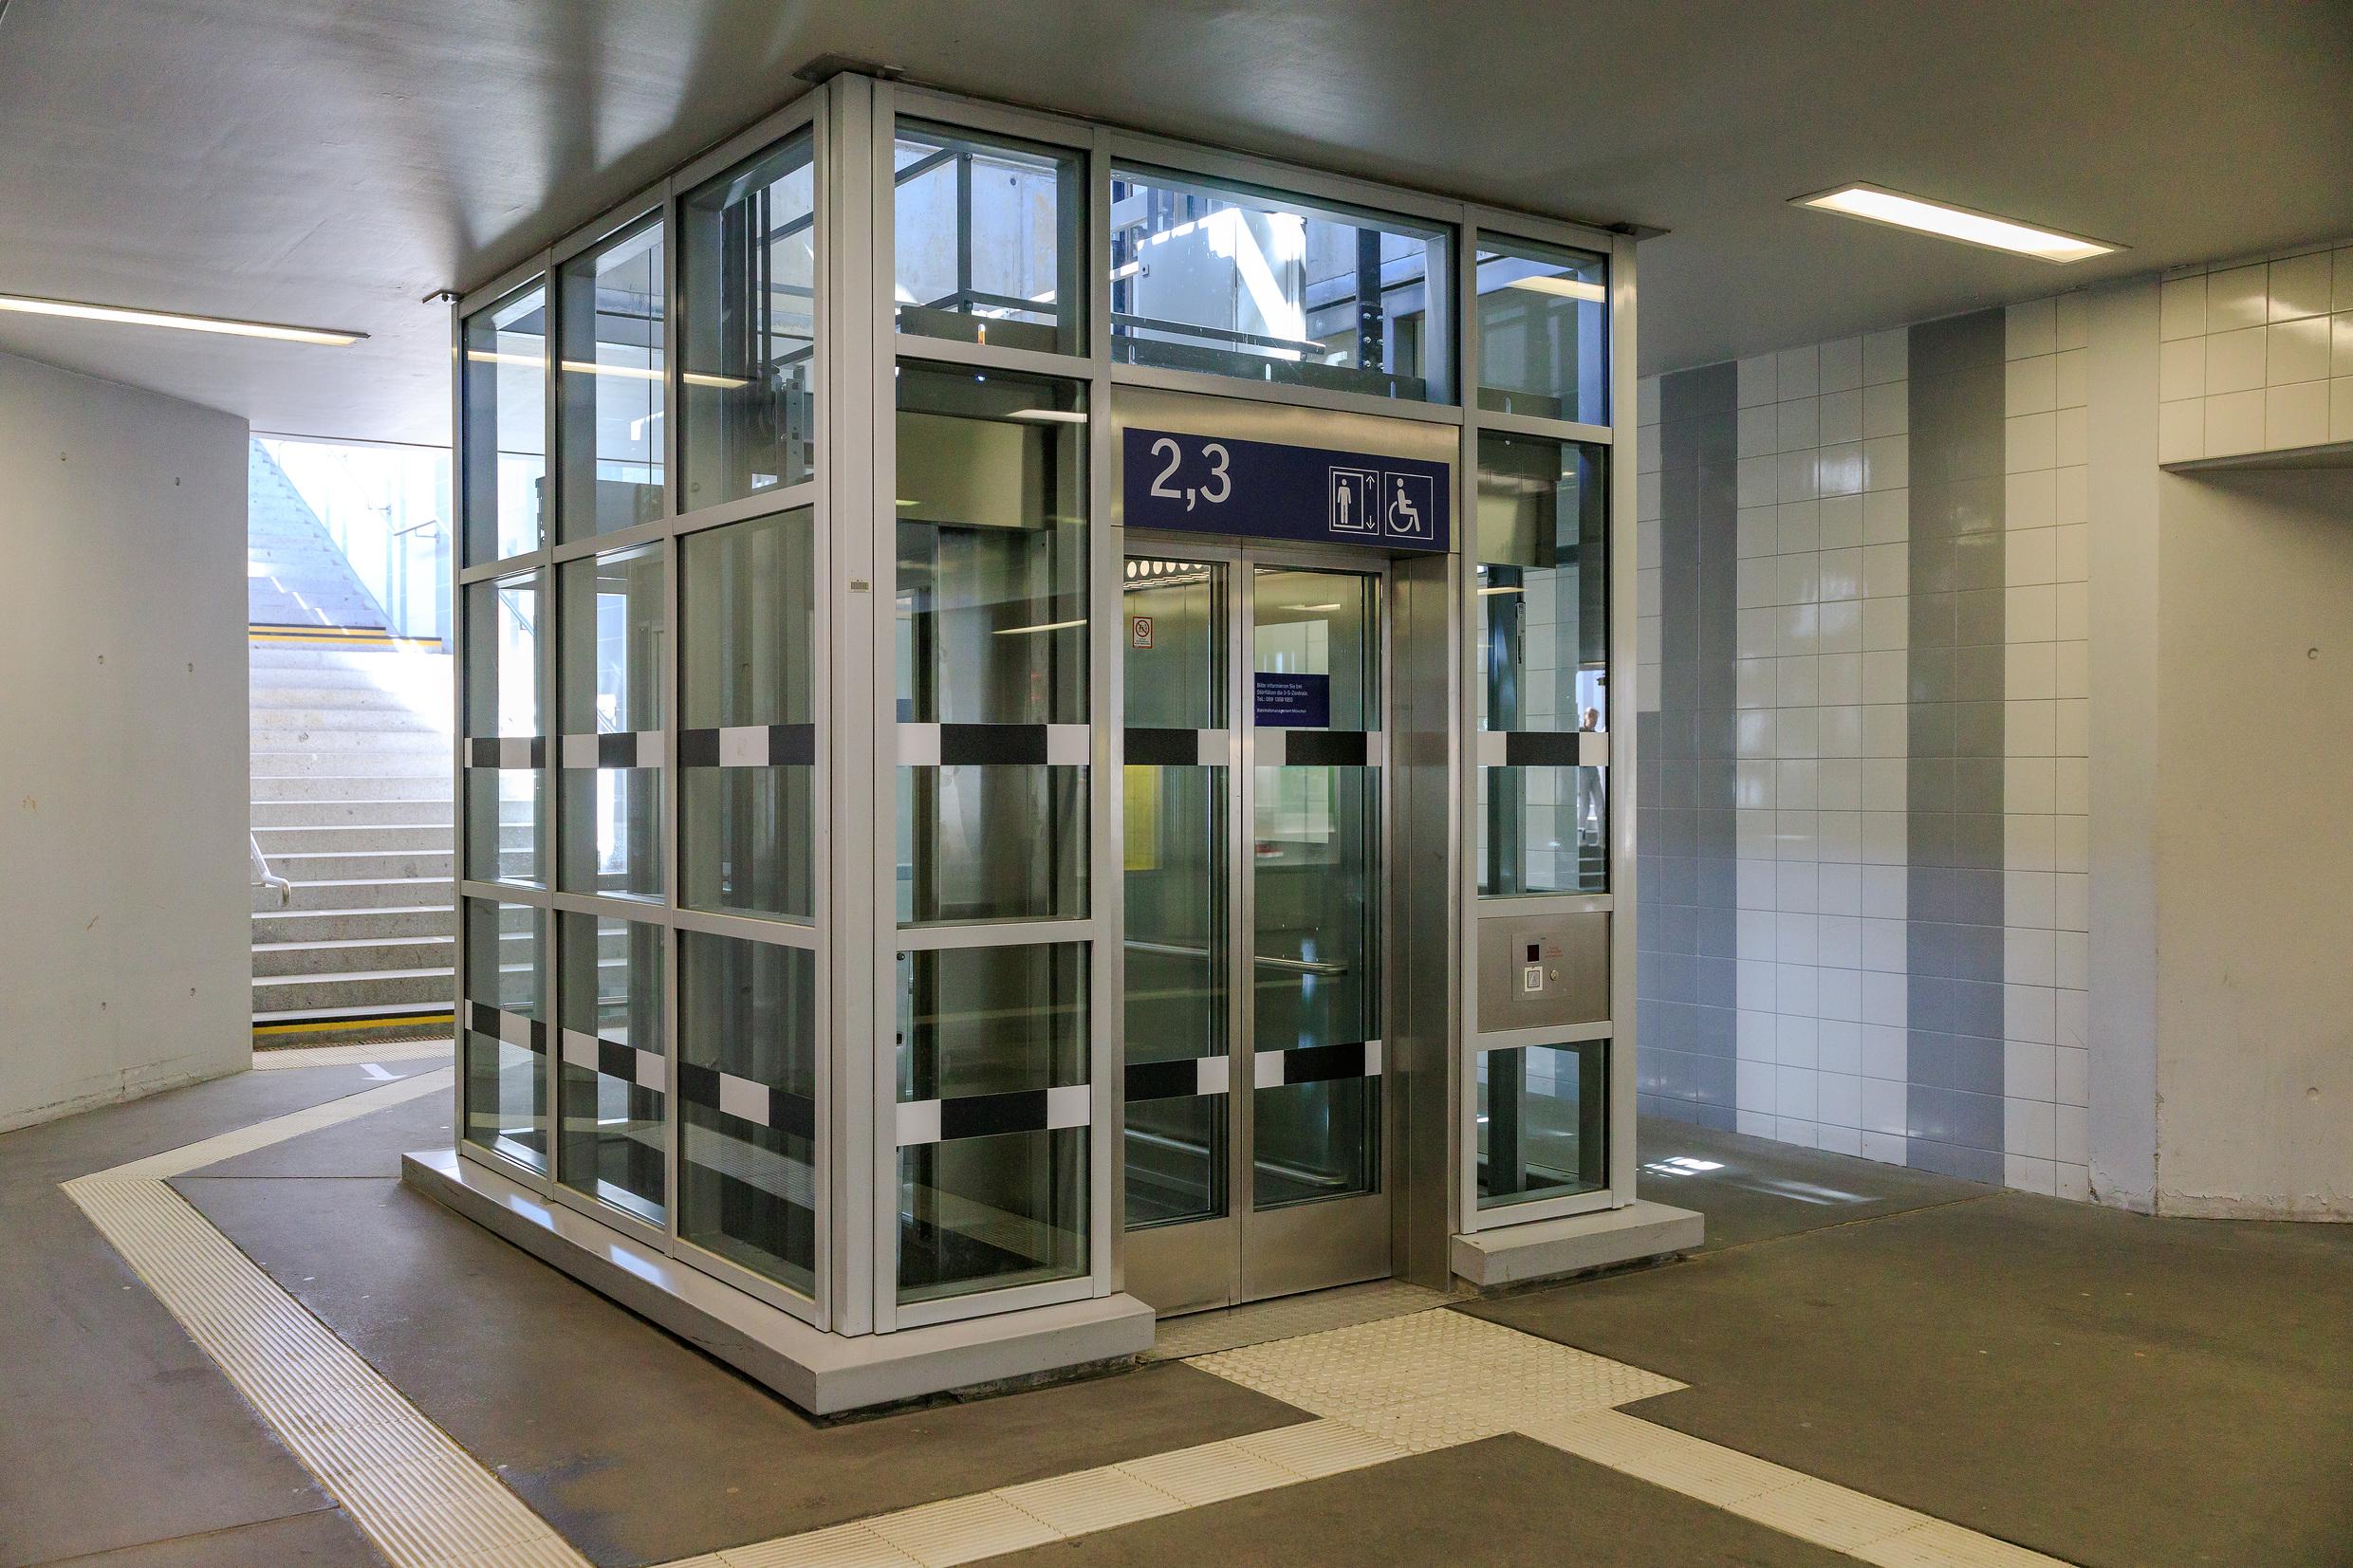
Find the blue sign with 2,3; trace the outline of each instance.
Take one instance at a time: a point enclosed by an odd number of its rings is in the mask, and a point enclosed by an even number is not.
[[[1446,551],[1451,543],[1451,470],[1448,464],[1380,455],[1129,427],[1123,432],[1123,502],[1125,526],[1304,542],[1364,545],[1392,550]]]

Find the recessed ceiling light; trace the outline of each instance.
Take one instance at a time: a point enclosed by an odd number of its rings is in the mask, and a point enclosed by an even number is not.
[[[1606,301],[1606,289],[1603,284],[1559,275],[1531,275],[1511,280],[1508,286],[1582,301],[1602,303]]]
[[[328,346],[345,346],[369,336],[362,332],[316,328],[165,312],[32,297],[0,294],[0,310],[283,341]]]
[[[1088,416],[1083,412],[1037,408],[1026,408],[1009,413],[1004,417],[1012,420],[1036,423],[1055,423],[1084,425]]]
[[[1829,211],[1866,221],[1924,232],[1988,249],[2065,264],[2111,253],[2121,247],[2026,225],[2013,221],[1864,184],[1854,184],[1794,199],[1791,204]]]

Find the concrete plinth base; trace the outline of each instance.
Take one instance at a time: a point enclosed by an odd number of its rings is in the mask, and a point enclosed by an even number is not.
[[[1154,1342],[1152,1308],[1124,1294],[878,1335],[844,1336],[826,1333],[566,1208],[549,1204],[527,1188],[445,1148],[403,1155],[402,1181],[767,1386],[812,1414],[828,1414],[1139,1356]]]
[[[1661,1258],[1692,1250],[1704,1240],[1704,1219],[1700,1213],[1640,1199],[1627,1207],[1457,1236],[1452,1242],[1452,1264],[1454,1274],[1476,1288],[1491,1289],[1634,1262]]]

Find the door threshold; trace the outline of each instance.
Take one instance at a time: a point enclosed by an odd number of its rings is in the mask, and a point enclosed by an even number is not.
[[[1390,1279],[1340,1286],[1232,1307],[1205,1310],[1158,1320],[1154,1346],[1143,1356],[1146,1360],[1183,1359],[1305,1335],[1384,1320],[1439,1307],[1454,1299],[1445,1293]]]

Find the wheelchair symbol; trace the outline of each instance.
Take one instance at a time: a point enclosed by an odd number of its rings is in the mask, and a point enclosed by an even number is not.
[[[1434,540],[1433,479],[1428,475],[1390,471],[1384,475],[1384,531],[1389,537],[1428,542]]]

